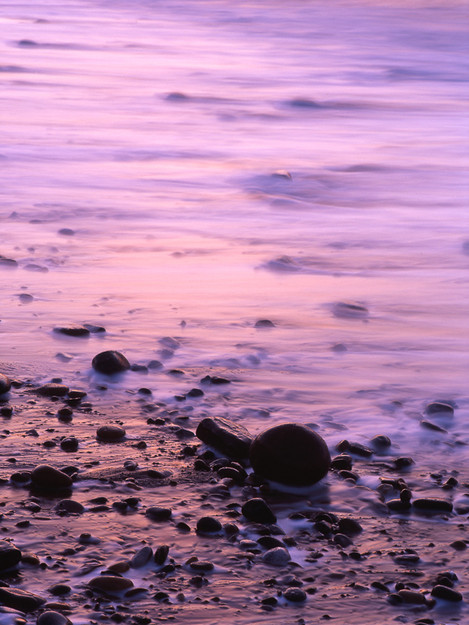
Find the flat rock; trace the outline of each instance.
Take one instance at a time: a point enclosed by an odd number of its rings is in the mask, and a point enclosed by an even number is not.
[[[40,465],[35,468],[31,474],[31,480],[34,486],[47,491],[54,491],[69,488],[71,487],[73,483],[71,477],[65,473],[49,465]]]
[[[0,540],[0,571],[2,571],[16,566],[19,562],[21,558],[21,551],[12,544],[12,543],[5,540]]]
[[[145,513],[147,517],[148,517],[152,520],[159,522],[163,522],[167,521],[171,518],[172,512],[171,508],[167,508],[161,507],[154,506],[147,508]]]
[[[441,512],[451,512],[453,508],[452,504],[449,500],[434,498],[419,498],[412,501],[413,507],[419,510]]]
[[[110,350],[99,353],[92,359],[92,367],[98,372],[110,375],[119,373],[130,369],[130,364],[124,355],[117,351]]]
[[[6,393],[10,390],[11,386],[11,382],[9,378],[3,374],[0,374],[0,395],[2,395]]]
[[[37,625],[72,625],[72,622],[65,616],[59,612],[51,610],[47,610],[38,616],[37,621],[36,620]]]
[[[39,596],[29,592],[15,588],[8,587],[8,588],[0,587],[0,602],[1,604],[23,612],[31,612],[35,610],[43,604],[46,600]]]
[[[440,414],[444,414],[450,416],[454,414],[454,407],[450,403],[444,402],[435,401],[427,405],[424,412],[428,415]]]
[[[85,510],[84,506],[79,502],[70,499],[66,499],[59,502],[55,507],[55,511],[59,513],[76,514],[82,514]]]
[[[125,429],[123,427],[115,425],[104,425],[97,429],[96,435],[98,440],[101,442],[116,442],[121,441],[125,437],[126,433]]]
[[[461,593],[455,590],[444,585],[436,585],[431,592],[431,596],[453,602],[460,602],[463,598]]]
[[[93,589],[105,593],[119,593],[133,587],[133,583],[130,579],[112,575],[102,575],[94,578],[89,581],[88,586]]]
[[[54,328],[54,332],[57,333],[69,336],[78,337],[88,337],[90,334],[90,330],[83,326],[67,326],[65,327],[58,327]]]
[[[60,397],[67,395],[69,391],[69,387],[65,385],[56,383],[47,383],[37,388],[36,391],[39,395],[49,397],[55,396]]]
[[[252,466],[255,472],[267,479],[287,485],[296,486],[308,486],[317,482],[326,475],[330,467],[331,459],[327,445],[320,435],[309,428],[300,424],[288,423],[271,428],[258,435],[252,443],[249,455]]]
[[[236,459],[242,459],[247,458],[249,454],[249,450],[252,440],[250,433],[247,429],[227,419],[220,417],[207,417],[200,422],[196,431],[196,436],[205,443],[213,447],[229,457]]]

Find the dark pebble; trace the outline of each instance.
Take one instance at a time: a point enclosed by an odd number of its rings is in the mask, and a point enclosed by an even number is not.
[[[397,593],[404,603],[422,605],[426,603],[425,597],[423,593],[413,590],[406,589],[402,589]]]
[[[270,328],[275,327],[275,324],[271,321],[267,319],[262,319],[257,321],[256,320],[255,327],[258,328]]]
[[[76,501],[68,499],[66,499],[59,502],[55,507],[55,511],[59,513],[76,514],[82,514],[85,510],[84,506],[80,503]]]
[[[70,326],[66,327],[58,327],[54,328],[54,332],[62,334],[69,336],[78,337],[87,337],[90,335],[90,331],[86,327],[82,326]]]
[[[67,395],[69,391],[69,387],[62,384],[56,383],[47,383],[37,388],[36,392],[40,395],[48,397],[56,396],[57,397],[61,397]]]
[[[455,590],[444,585],[437,585],[432,589],[431,594],[432,596],[438,598],[453,602],[458,602],[462,601],[462,594]]]
[[[172,512],[171,508],[166,508],[154,506],[147,508],[145,515],[151,519],[151,520],[159,522],[163,522],[167,521],[171,518]]]
[[[63,451],[70,452],[75,452],[78,450],[79,444],[78,440],[73,436],[64,439],[60,442],[60,446]]]
[[[143,546],[132,558],[130,561],[130,566],[133,568],[140,568],[146,565],[150,560],[153,556],[153,550],[148,546]]]
[[[370,441],[372,445],[375,449],[382,450],[389,448],[392,445],[391,440],[388,436],[384,435],[376,435]]]
[[[444,402],[432,402],[426,406],[425,410],[426,414],[430,415],[437,414],[444,414],[450,416],[454,414],[454,408],[451,404]]]
[[[363,529],[359,522],[352,518],[346,517],[340,519],[338,523],[338,528],[340,532],[348,536],[352,536],[356,534],[361,533]]]
[[[98,354],[92,359],[92,367],[98,372],[110,375],[122,372],[130,369],[130,364],[123,354],[117,351],[105,351]]]
[[[49,593],[50,593],[55,596],[62,596],[70,593],[72,588],[68,585],[64,584],[55,584],[48,589]]]
[[[167,558],[169,551],[169,546],[167,545],[162,545],[156,548],[154,555],[154,558],[153,558],[156,565],[161,566],[164,564]]]
[[[288,587],[283,593],[284,598],[289,601],[297,603],[306,601],[307,596],[306,592],[300,588],[296,587]]]
[[[400,499],[393,499],[389,500],[386,504],[389,509],[393,511],[400,512],[406,511],[410,509],[411,505],[409,501],[403,501],[403,500],[399,498]]]
[[[467,549],[467,545],[465,541],[463,540],[456,540],[451,543],[450,546],[451,547],[456,550],[459,551],[463,551]]]
[[[8,541],[0,540],[0,572],[11,568],[15,566],[20,562],[21,558],[21,551]]]
[[[114,594],[133,587],[133,582],[129,579],[112,575],[101,575],[90,580],[88,586],[94,590],[106,593]]]
[[[187,397],[192,397],[192,398],[196,397],[200,397],[204,395],[204,392],[200,389],[196,388],[192,388],[187,394]]]
[[[435,498],[420,498],[413,501],[413,507],[419,510],[431,511],[440,512],[451,512],[453,508],[452,502],[446,500]]]
[[[199,381],[204,384],[222,385],[229,384],[231,381],[225,378],[214,376],[207,375]]]
[[[334,457],[331,461],[331,468],[337,470],[347,470],[349,471],[352,467],[352,459],[350,455],[344,453]]]
[[[420,420],[420,425],[424,428],[443,433],[447,433],[446,429],[436,424],[425,419]]]
[[[47,610],[38,616],[37,621],[36,620],[37,625],[72,625],[72,622],[64,615],[57,611]]]
[[[275,547],[270,549],[263,554],[262,559],[264,563],[273,566],[277,566],[282,567],[287,565],[290,560],[290,554],[286,548],[282,547]]]
[[[199,572],[208,572],[213,570],[214,566],[212,562],[208,561],[202,561],[196,560],[189,563],[189,566],[192,571]]]
[[[114,425],[106,425],[99,427],[96,433],[97,439],[101,442],[119,442],[124,438],[126,433],[125,429],[120,426]]]
[[[268,523],[266,524],[276,523],[277,519],[275,515],[265,501],[261,498],[253,498],[244,503],[242,510],[243,515],[250,521],[261,523]]]
[[[399,470],[406,469],[413,465],[414,463],[413,459],[409,457],[399,457],[394,460],[394,464],[396,469]]]
[[[296,486],[306,486],[314,484],[324,477],[328,472],[331,460],[327,444],[318,434],[309,428],[300,424],[288,423],[271,428],[258,435],[252,443],[249,454],[251,464],[255,472],[270,480],[284,484]]]
[[[221,532],[222,526],[220,522],[216,519],[209,516],[200,518],[197,522],[196,528],[198,533],[205,534],[213,534]]]
[[[46,601],[39,596],[29,592],[15,588],[0,588],[0,603],[5,606],[24,612],[32,612],[42,605]]]

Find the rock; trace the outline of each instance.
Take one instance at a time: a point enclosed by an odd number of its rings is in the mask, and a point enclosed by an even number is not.
[[[211,571],[215,568],[214,567],[213,563],[209,561],[196,560],[189,563],[189,566],[192,571],[201,572],[207,572]]]
[[[265,431],[256,437],[252,443],[249,455],[252,466],[255,472],[268,479],[288,485],[299,486],[308,486],[317,482],[327,474],[331,460],[328,448],[324,440],[315,432],[309,428],[299,424],[290,423],[273,427]]]
[[[213,534],[221,532],[222,526],[220,522],[216,519],[209,516],[198,519],[196,529],[198,533],[203,534]]]
[[[336,456],[331,460],[331,468],[337,470],[350,470],[352,467],[352,457],[347,454],[343,453]]]
[[[72,452],[72,453],[77,451],[79,446],[78,439],[77,441],[76,437],[72,436],[73,437],[68,437],[63,439],[60,443],[60,446],[62,450],[68,452]]]
[[[346,517],[340,519],[338,523],[338,528],[340,532],[348,536],[352,536],[356,534],[361,533],[363,529],[359,522],[352,518]]]
[[[106,329],[102,326],[91,324],[84,324],[84,328],[86,328],[90,333],[95,334],[102,333],[106,332]]]
[[[403,501],[403,500],[399,498],[400,499],[392,499],[386,502],[387,507],[392,511],[399,512],[404,512],[410,510],[412,504],[408,501]]]
[[[123,427],[115,425],[106,425],[99,427],[96,433],[97,439],[101,442],[105,442],[112,443],[121,441],[125,437],[126,433],[125,429]]]
[[[55,596],[63,596],[70,593],[71,592],[71,588],[69,585],[65,584],[54,584],[54,585],[48,588],[48,592]]]
[[[66,499],[59,502],[55,507],[55,511],[59,513],[76,514],[82,514],[85,510],[84,506],[80,503],[76,501],[70,499]]]
[[[37,388],[36,391],[39,395],[49,397],[55,396],[60,397],[67,395],[69,391],[69,387],[62,384],[54,383],[47,383]]]
[[[8,392],[11,388],[11,382],[9,378],[3,374],[0,374],[0,395],[2,395]]]
[[[37,619],[37,625],[72,625],[72,621],[71,621],[65,616],[59,612],[48,610],[39,615]]]
[[[368,317],[369,313],[368,309],[361,304],[353,302],[338,302],[333,305],[332,311],[334,315],[339,318],[354,318],[363,319]]]
[[[277,519],[275,515],[265,501],[261,498],[252,498],[246,502],[242,507],[242,514],[250,521],[268,524],[276,523]]]
[[[454,413],[454,407],[450,403],[437,401],[431,403],[426,406],[425,411],[427,415],[441,414],[441,415],[445,414],[447,416],[452,416]]]
[[[130,364],[123,354],[117,351],[111,351],[105,351],[98,354],[92,359],[92,367],[98,372],[110,375],[122,372],[130,369]]]
[[[437,431],[443,433],[447,433],[447,430],[436,424],[432,422],[425,419],[420,420],[420,426],[430,430]]]
[[[75,235],[75,231],[72,229],[68,228],[64,227],[66,228],[61,228],[58,232],[58,234],[60,234],[64,236],[71,236]]]
[[[2,255],[0,255],[0,267],[16,268],[18,265],[17,261],[13,259],[8,258]]]
[[[134,555],[130,561],[130,566],[133,568],[140,568],[146,565],[150,560],[153,556],[153,550],[148,546],[144,546]]]
[[[286,566],[291,558],[289,553],[287,549],[283,547],[275,547],[270,549],[263,554],[262,559],[264,563],[273,566]]]
[[[433,498],[420,498],[413,501],[413,507],[419,510],[431,511],[440,512],[451,512],[453,508],[452,502],[443,499]]]
[[[78,337],[88,337],[90,334],[90,330],[83,326],[68,326],[66,327],[58,327],[54,328],[54,332],[57,333],[69,336]]]
[[[0,603],[8,607],[24,612],[31,612],[35,610],[43,604],[45,600],[37,595],[20,589],[10,587],[6,588],[1,586],[0,591]]]
[[[307,596],[305,591],[300,588],[296,587],[288,587],[283,593],[284,598],[289,601],[297,603],[306,601]]]
[[[397,593],[404,603],[422,605],[426,603],[425,595],[421,592],[413,590],[406,589],[402,589]]]
[[[172,512],[171,508],[166,508],[154,506],[147,508],[145,515],[154,521],[161,522],[167,521],[171,518]]]
[[[377,435],[372,438],[370,442],[374,448],[381,451],[390,447],[392,443],[391,444],[391,440],[388,436],[384,435]]]
[[[169,551],[169,546],[167,545],[161,545],[156,549],[154,554],[154,558],[153,558],[156,565],[161,566],[163,565],[167,558]]]
[[[196,431],[196,436],[205,443],[213,447],[221,452],[231,458],[238,459],[248,458],[249,450],[252,440],[251,436],[247,429],[224,418],[218,417],[207,417],[200,422]]]
[[[455,590],[444,585],[436,585],[431,592],[431,596],[453,602],[458,602],[462,601],[462,594]]]
[[[102,575],[94,578],[89,581],[88,585],[91,589],[108,594],[116,594],[133,587],[133,582],[129,579],[113,575]]]
[[[17,565],[21,558],[21,551],[17,548],[11,543],[5,540],[0,540],[0,572],[11,568]]]
[[[254,328],[270,328],[275,327],[275,324],[271,321],[267,319],[263,319],[256,321]]]
[[[49,491],[55,491],[70,488],[73,483],[71,477],[65,473],[49,465],[40,465],[35,468],[31,474],[31,478],[32,484],[42,490]]]

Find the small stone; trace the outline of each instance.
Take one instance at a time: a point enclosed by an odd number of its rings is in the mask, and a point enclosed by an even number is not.
[[[427,415],[439,414],[443,415],[444,414],[451,417],[454,413],[454,407],[450,403],[442,402],[432,402],[426,406],[425,411]]]
[[[11,381],[8,377],[3,374],[0,374],[0,395],[2,395],[8,392],[11,388]]]
[[[99,427],[96,433],[97,439],[101,442],[119,442],[125,437],[126,433],[125,429],[120,426],[114,425],[106,425]]]
[[[153,550],[148,546],[144,546],[133,556],[130,562],[130,566],[133,568],[140,568],[146,565],[150,560],[153,556]]]
[[[389,510],[397,512],[402,512],[410,510],[412,504],[408,501],[403,501],[403,500],[399,498],[400,499],[393,499],[389,500],[386,504],[389,509]]]
[[[47,610],[38,616],[37,621],[36,620],[37,625],[72,625],[72,622],[65,616],[59,612],[51,610]]]
[[[133,582],[129,579],[118,576],[110,575],[101,575],[90,580],[88,584],[91,589],[106,593],[112,594],[119,593],[133,587]]]
[[[242,514],[250,521],[268,524],[276,523],[277,519],[275,515],[265,501],[261,498],[252,498],[245,503],[242,507]]]
[[[361,533],[363,529],[359,522],[352,518],[346,517],[340,519],[338,523],[338,528],[340,532],[348,536],[352,536],[356,534]]]
[[[55,396],[60,397],[67,395],[69,391],[69,387],[62,384],[56,383],[47,383],[37,388],[36,391],[39,395],[49,397]]]
[[[198,533],[205,534],[213,534],[221,532],[222,526],[220,522],[216,519],[209,516],[200,518],[197,522],[196,528]]]
[[[191,397],[191,398],[204,396],[204,392],[202,390],[197,388],[193,388],[187,393],[187,397]]]
[[[264,563],[273,566],[286,566],[291,559],[290,554],[286,548],[282,547],[275,547],[270,549],[263,554],[262,559]]]
[[[413,590],[403,589],[397,593],[404,603],[422,605],[426,603],[425,595],[421,592]]]
[[[391,440],[388,436],[384,435],[376,435],[370,441],[374,448],[380,450],[386,449],[390,447],[392,443],[391,444]]]
[[[163,565],[167,558],[169,551],[169,546],[167,545],[161,545],[155,550],[154,557],[154,561],[156,565],[161,566]]]
[[[73,229],[67,228],[61,228],[58,232],[58,234],[60,234],[64,236],[72,236],[76,233],[75,232]]]
[[[14,546],[11,542],[4,540],[0,540],[0,572],[11,568],[15,566],[20,562],[22,554],[20,550]]]
[[[147,508],[145,515],[154,521],[161,522],[168,521],[171,517],[172,513],[172,509],[168,508],[154,506]]]
[[[73,437],[68,437],[64,439],[60,442],[60,446],[62,450],[68,452],[72,452],[72,453],[77,451],[79,446],[78,439],[77,441],[76,437],[72,436]]]
[[[407,469],[408,468],[414,464],[414,462],[412,458],[408,457],[399,457],[394,460],[394,464],[397,470]]]
[[[350,470],[352,467],[352,459],[350,455],[343,453],[334,457],[331,461],[331,468],[337,470]]]
[[[443,433],[447,433],[447,430],[436,424],[425,419],[420,420],[420,426],[430,430],[439,432]]]
[[[54,328],[54,332],[57,333],[69,336],[78,337],[88,337],[90,334],[90,330],[83,326],[69,326],[67,327],[58,327]]]
[[[90,333],[95,334],[105,333],[106,329],[102,326],[97,325],[93,324],[84,324],[84,326]]]
[[[34,486],[46,491],[54,491],[69,488],[71,487],[73,483],[71,477],[65,473],[49,465],[40,465],[35,468],[31,474],[31,480]]]
[[[354,302],[338,302],[333,305],[332,311],[334,315],[339,318],[354,318],[363,319],[368,317],[369,313],[368,309],[364,305]]]
[[[20,589],[8,587],[9,588],[0,587],[0,603],[5,606],[24,612],[31,612],[35,610],[45,602],[45,600],[37,595]]]
[[[119,373],[130,369],[130,364],[123,354],[117,351],[105,351],[98,354],[92,359],[92,367],[97,371],[101,373],[110,375]]]
[[[76,501],[70,499],[66,499],[59,502],[55,507],[55,511],[59,513],[74,514],[82,514],[85,510],[84,506],[80,503]]]
[[[463,598],[461,593],[455,590],[444,585],[437,585],[432,589],[431,594],[432,596],[438,598],[453,602],[460,602]]]
[[[219,417],[207,417],[200,422],[196,431],[196,436],[205,443],[213,447],[231,458],[238,459],[246,458],[249,454],[249,450],[252,440],[250,434],[247,429],[226,419]]]
[[[433,498],[420,498],[413,501],[413,507],[419,510],[439,512],[451,512],[453,508],[452,502],[443,499]]]
[[[292,602],[298,603],[306,601],[307,595],[305,591],[300,588],[296,587],[288,587],[283,593],[284,598]]]
[[[459,551],[463,551],[467,549],[467,545],[465,541],[463,540],[456,540],[451,543],[450,546],[451,547],[456,550]]]
[[[70,593],[71,592],[71,588],[69,585],[65,584],[55,584],[48,589],[49,593],[50,593],[55,596],[63,596]]]
[[[327,444],[318,434],[309,428],[300,424],[288,423],[271,428],[258,435],[252,443],[249,454],[251,464],[255,472],[270,480],[291,486],[306,486],[314,484],[325,476],[328,472],[331,460]]]
[[[195,572],[207,572],[211,571],[215,568],[214,567],[213,563],[209,561],[196,560],[189,563],[189,565],[190,569]]]

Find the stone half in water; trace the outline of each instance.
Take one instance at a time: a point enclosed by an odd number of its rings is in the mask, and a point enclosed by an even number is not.
[[[257,436],[251,444],[249,455],[251,464],[255,472],[267,479],[285,485],[299,487],[311,486],[321,480],[327,474],[332,460],[325,440],[311,429],[301,424],[287,423],[268,429]]]
[[[127,370],[130,368],[130,364],[125,356],[121,352],[109,350],[100,353],[95,356],[92,361],[92,367],[98,372],[110,375],[119,373]]]

